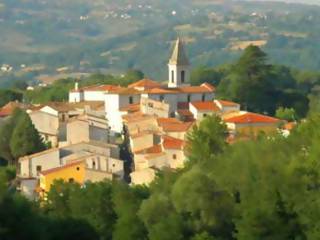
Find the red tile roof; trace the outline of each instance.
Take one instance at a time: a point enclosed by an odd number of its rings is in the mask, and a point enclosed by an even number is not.
[[[5,117],[11,115],[16,108],[21,108],[23,107],[21,103],[17,102],[10,102],[8,103],[0,109],[0,117]]]
[[[208,111],[219,112],[220,110],[220,108],[212,101],[207,101],[201,102],[203,101],[199,101],[195,102],[191,102],[192,105],[199,111]]]
[[[176,90],[178,89],[159,88],[159,87],[157,88],[153,88],[145,91],[145,93],[152,94],[176,94],[180,92]]]
[[[222,100],[215,100],[218,102],[223,106],[228,107],[235,107],[239,106],[239,104],[234,102]]]
[[[158,145],[155,145],[149,148],[148,148],[141,150],[135,152],[135,154],[157,154],[162,152],[162,147],[159,143]]]
[[[143,79],[141,80],[129,85],[128,88],[134,88],[139,87],[149,89],[153,88],[157,88],[161,87],[161,84],[155,81],[148,79]]]
[[[157,122],[159,126],[162,126],[164,124],[173,123],[178,124],[182,122],[175,118],[157,118]]]
[[[186,93],[211,93],[215,92],[215,87],[208,83],[205,83],[199,86],[190,86],[182,87],[178,88],[179,92]]]
[[[279,119],[263,115],[254,113],[247,112],[247,113],[225,119],[226,122],[239,124],[252,123],[276,123],[280,121]]]
[[[164,132],[186,132],[193,126],[194,122],[182,122],[180,123],[170,123],[162,124],[162,126],[161,126]]]
[[[133,88],[129,88],[119,87],[118,88],[110,90],[108,93],[114,94],[125,95],[133,95],[140,94],[141,92]]]
[[[92,92],[106,92],[118,89],[119,87],[120,89],[120,86],[112,85],[95,85],[91,86],[87,86],[82,88],[80,88],[77,90],[73,89],[72,92],[79,92],[83,91]]]
[[[163,139],[163,147],[166,149],[181,149],[181,151],[184,147],[185,143],[186,142],[180,139],[175,138],[168,136],[164,136],[162,137]]]

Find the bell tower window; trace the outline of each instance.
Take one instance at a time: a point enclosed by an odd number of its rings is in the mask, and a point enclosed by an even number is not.
[[[185,71],[181,71],[181,82],[184,83],[185,81]]]
[[[171,74],[171,82],[174,83],[174,71],[172,69]]]

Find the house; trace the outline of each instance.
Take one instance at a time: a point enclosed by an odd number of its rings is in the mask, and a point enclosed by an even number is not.
[[[105,142],[106,143],[113,142],[114,140],[109,133],[109,128],[108,123],[104,116],[95,115],[91,114],[85,114],[80,116],[79,116],[69,120],[67,124],[67,129],[66,133],[67,137],[67,144],[74,144],[82,142],[97,141]]]
[[[52,147],[58,147],[59,139],[59,121],[58,116],[50,114],[50,113],[39,111],[34,111],[29,113],[30,118],[33,124],[38,131],[40,135],[43,139],[46,142],[50,142]]]
[[[214,101],[199,101],[195,102],[190,102],[189,107],[190,112],[193,114],[194,119],[200,121],[207,116],[215,114],[218,115],[220,114],[221,110],[216,104]]]
[[[99,85],[89,86],[81,88],[79,88],[79,84],[77,81],[75,84],[75,88],[69,92],[69,102],[77,102],[88,101],[86,102],[95,101],[104,101],[105,96],[104,95],[105,93],[115,89],[119,88],[119,86],[109,85]]]
[[[19,161],[18,171],[17,175],[20,181],[20,190],[31,198],[36,196],[35,190],[38,185],[41,174],[50,172],[50,179],[59,179],[61,172],[66,165],[68,170],[69,163],[70,164],[81,161],[85,163],[85,180],[96,181],[106,178],[111,179],[115,178],[122,179],[124,176],[124,162],[119,159],[120,153],[118,146],[99,142],[92,141],[88,142],[83,142],[58,148],[54,148],[38,153],[20,158]],[[75,172],[67,170],[71,179],[72,177],[70,174]],[[53,169],[58,171],[52,171]]]
[[[240,110],[240,104],[234,102],[222,100],[214,100],[214,102],[220,109],[222,113],[223,114],[233,112],[239,112]]]
[[[41,191],[45,194],[45,193],[49,192],[52,185],[57,180],[62,180],[66,182],[75,182],[81,185],[85,184],[87,182],[97,182],[102,181],[107,179],[112,181],[113,175],[109,172],[105,172],[90,168],[88,168],[86,162],[82,160],[77,160],[79,161],[74,161],[66,164],[66,165],[56,168],[40,172],[40,187]]]
[[[229,116],[223,119],[227,125],[228,129],[232,135],[240,137],[256,137],[259,133],[263,132],[268,134],[269,133],[276,133],[280,123],[282,121],[279,119],[259,114],[249,112],[241,111],[237,115],[233,116]]]

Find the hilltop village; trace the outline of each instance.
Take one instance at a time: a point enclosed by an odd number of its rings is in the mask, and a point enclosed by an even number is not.
[[[35,127],[44,140],[51,143],[51,147],[47,150],[20,158],[17,171],[19,182],[19,189],[23,194],[32,199],[45,196],[55,180],[62,179],[67,182],[76,182],[83,185],[88,181],[94,182],[117,179],[126,181],[133,185],[150,184],[156,176],[158,171],[165,168],[176,169],[183,168],[188,159],[185,149],[187,143],[188,135],[197,124],[210,115],[218,115],[226,125],[228,130],[227,142],[231,144],[237,141],[242,141],[256,137],[262,132],[267,134],[277,132],[284,121],[279,119],[243,110],[238,103],[220,99],[216,99],[216,88],[210,84],[204,83],[199,86],[193,86],[189,84],[191,67],[182,41],[178,39],[175,44],[171,57],[168,63],[168,84],[164,85],[151,79],[143,79],[125,87],[114,85],[97,85],[80,88],[79,83],[75,82],[74,89],[69,92],[69,102],[52,102],[42,105],[30,105],[14,102],[10,102],[0,110],[0,118],[4,119],[10,116],[15,108],[24,109],[29,115]]]

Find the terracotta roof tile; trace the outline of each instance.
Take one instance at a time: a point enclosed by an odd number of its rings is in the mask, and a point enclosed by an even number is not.
[[[198,101],[196,102],[191,102],[191,105],[195,107],[198,111],[208,111],[219,112],[220,110],[220,108],[212,101],[207,101],[201,102],[203,101]]]
[[[182,122],[175,118],[157,118],[157,122],[159,126],[162,126],[163,124],[174,123],[178,124]]]
[[[94,85],[92,86],[88,86],[80,88],[77,90],[74,89],[70,91],[73,92],[80,92],[84,91],[89,92],[106,92],[118,89],[119,87],[120,89],[120,86],[112,85]]]
[[[238,116],[236,116],[225,119],[226,122],[233,123],[243,124],[248,123],[276,123],[280,121],[279,119],[263,115],[254,113],[247,112]]]
[[[217,101],[219,103],[220,103],[221,106],[230,107],[235,107],[239,106],[239,104],[234,102],[222,100],[214,100]]]
[[[164,132],[186,132],[193,126],[194,122],[183,122],[179,123],[170,123],[162,124],[162,128]]]
[[[17,102],[10,102],[8,103],[0,109],[0,117],[5,117],[11,115],[16,108],[23,108],[25,107],[24,104]]]
[[[151,147],[141,150],[135,152],[135,154],[157,154],[162,152],[162,148],[161,144],[157,144],[159,145],[155,145]]]
[[[157,87],[159,88],[153,88],[145,91],[145,93],[152,94],[176,94],[180,92],[176,89],[161,88]]]
[[[84,164],[84,160],[80,160],[82,161],[76,161],[65,165],[60,167],[54,168],[47,170],[41,172],[41,175],[45,175],[44,176],[52,173],[57,172],[61,170],[76,166],[82,164]]]
[[[149,89],[153,88],[157,88],[161,87],[161,84],[155,81],[148,79],[143,79],[141,80],[136,82],[129,85],[128,88],[135,88],[139,87]]]
[[[180,139],[175,138],[168,136],[163,136],[163,147],[166,149],[178,149],[183,150],[185,143],[186,142]]]
[[[109,91],[108,93],[112,94],[127,95],[134,95],[141,94],[141,92],[133,88],[128,88],[120,87]]]

